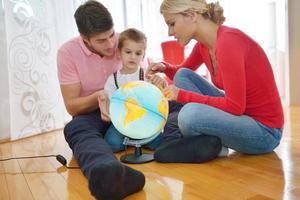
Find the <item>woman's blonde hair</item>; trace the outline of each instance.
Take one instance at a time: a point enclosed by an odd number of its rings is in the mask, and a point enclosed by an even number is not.
[[[187,14],[191,12],[195,12],[199,14],[202,14],[202,16],[209,19],[215,23],[219,25],[223,24],[224,20],[225,22],[225,18],[223,15],[223,9],[220,5],[219,2],[213,3],[206,3],[206,0],[164,0],[160,6],[160,10],[161,14]]]

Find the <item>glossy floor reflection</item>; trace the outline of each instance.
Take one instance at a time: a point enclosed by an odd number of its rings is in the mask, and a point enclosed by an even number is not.
[[[248,156],[231,151],[227,158],[220,158],[204,164],[165,164],[153,162],[143,164],[129,165],[141,171],[146,175],[146,184],[143,190],[126,198],[126,200],[186,200],[237,199],[264,200],[277,199],[292,200],[300,199],[300,107],[285,108],[286,122],[282,141],[278,148],[271,154],[256,156]],[[78,168],[69,170],[63,167],[53,158],[41,158],[37,159],[0,162],[0,200],[11,199],[15,200],[34,199],[85,200],[94,199],[89,193],[86,179]],[[25,139],[9,143],[0,144],[0,157],[41,155],[48,154],[62,154],[68,159],[68,165],[77,166],[76,162],[72,157],[72,153],[65,142],[61,130],[54,132]],[[116,154],[119,158],[122,153]]]

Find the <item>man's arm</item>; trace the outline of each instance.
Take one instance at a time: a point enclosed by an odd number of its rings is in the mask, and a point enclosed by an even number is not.
[[[90,112],[97,109],[98,107],[98,97],[102,95],[104,91],[102,90],[96,92],[88,96],[82,97],[80,97],[80,90],[81,86],[79,82],[75,84],[64,85],[60,85],[62,94],[64,101],[64,103],[68,112],[71,116],[74,116],[85,113]]]

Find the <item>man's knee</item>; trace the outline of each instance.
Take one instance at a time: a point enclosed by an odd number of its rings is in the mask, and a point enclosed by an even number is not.
[[[78,117],[74,117],[70,122],[65,125],[64,130],[64,135],[67,142],[69,142],[72,138],[77,137],[81,137],[82,134],[85,134],[86,136],[86,132],[92,133],[97,133],[99,132],[96,126],[95,128],[92,124],[86,117],[82,116],[76,116]]]
[[[65,136],[66,136],[72,133],[81,126],[80,119],[79,117],[76,117],[74,118],[69,122],[65,125],[64,130],[64,132]]]

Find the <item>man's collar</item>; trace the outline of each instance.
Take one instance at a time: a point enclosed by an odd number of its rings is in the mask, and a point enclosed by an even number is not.
[[[90,51],[85,44],[81,36],[79,36],[79,42],[82,49],[87,56],[89,56],[93,54],[94,53]]]

